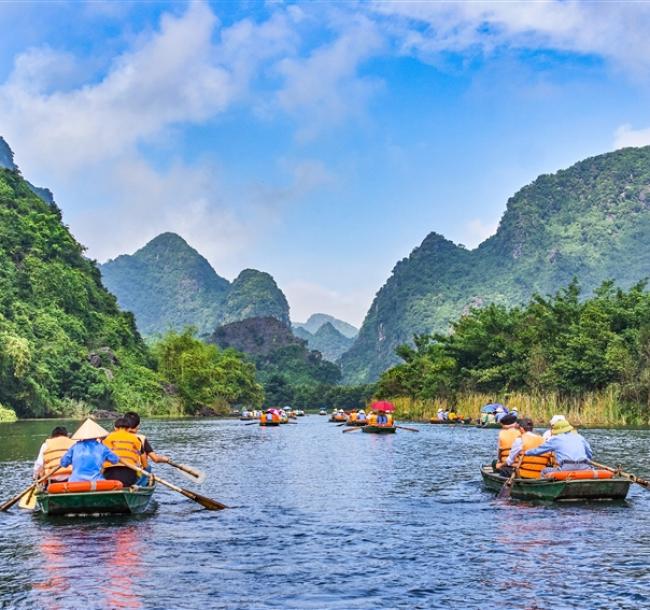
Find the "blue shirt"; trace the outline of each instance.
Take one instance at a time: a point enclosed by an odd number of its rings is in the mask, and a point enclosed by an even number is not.
[[[79,441],[68,450],[61,459],[61,466],[66,467],[72,464],[72,474],[69,479],[70,482],[81,481],[86,481],[103,480],[102,470],[103,464],[106,460],[116,465],[119,461],[119,457],[103,444],[95,439]]]
[[[386,415],[384,414],[379,414],[377,418],[377,424],[386,424],[388,423],[388,419]]]
[[[558,435],[551,436],[548,440],[538,447],[527,451],[526,455],[536,456],[551,452],[555,453],[556,460],[561,464],[566,461],[578,462],[591,460],[593,454],[590,446],[586,439],[578,433],[573,432],[569,432]]]

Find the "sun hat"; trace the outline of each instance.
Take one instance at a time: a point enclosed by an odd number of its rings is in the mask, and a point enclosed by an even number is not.
[[[566,417],[565,416],[560,414],[557,414],[551,417],[549,424],[552,426],[559,422],[563,420],[566,421]]]
[[[553,435],[557,435],[573,431],[575,429],[571,425],[566,419],[562,419],[557,421],[552,427],[551,430]]]
[[[71,437],[75,441],[103,438],[108,436],[109,432],[88,417],[84,422]]]

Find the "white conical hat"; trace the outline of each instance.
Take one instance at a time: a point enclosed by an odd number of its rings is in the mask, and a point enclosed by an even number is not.
[[[88,417],[84,422],[71,437],[74,440],[84,440],[102,438],[108,436],[109,432]]]

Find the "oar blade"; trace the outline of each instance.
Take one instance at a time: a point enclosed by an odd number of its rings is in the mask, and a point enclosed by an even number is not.
[[[35,510],[36,506],[36,495],[33,488],[28,494],[24,494],[20,499],[18,506],[22,509],[29,510]]]
[[[205,508],[212,511],[217,511],[222,510],[228,508],[228,506],[219,502],[191,491],[183,489],[182,494],[196,502],[200,504]]]

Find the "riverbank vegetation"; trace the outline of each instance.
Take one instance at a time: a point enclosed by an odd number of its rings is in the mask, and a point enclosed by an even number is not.
[[[534,296],[526,306],[509,308],[497,305],[474,309],[454,323],[451,334],[418,335],[414,339],[414,346],[400,345],[397,352],[404,362],[385,372],[378,383],[377,395],[395,400],[403,417],[429,418],[441,407],[456,407],[458,412],[476,417],[482,404],[496,400],[512,406],[540,421],[547,421],[552,413],[563,412],[577,422],[587,425],[650,424],[650,295],[642,282],[625,291],[616,288],[612,282],[604,282],[589,299],[581,299],[579,284],[575,281],[551,297]]]

